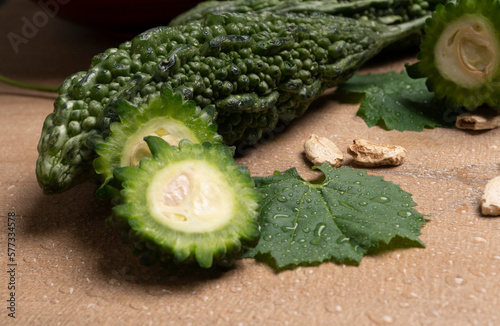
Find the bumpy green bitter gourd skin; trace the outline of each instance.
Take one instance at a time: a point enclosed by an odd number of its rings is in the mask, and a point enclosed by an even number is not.
[[[171,146],[158,136],[149,136],[145,138],[153,157],[143,159],[137,167],[122,167],[114,170],[115,177],[124,183],[121,193],[121,203],[113,208],[114,215],[109,223],[125,229],[126,237],[132,244],[135,252],[142,255],[150,262],[162,262],[166,265],[177,262],[182,263],[197,262],[201,267],[208,268],[218,261],[226,261],[241,253],[242,245],[248,245],[256,241],[259,235],[257,221],[260,193],[254,188],[254,184],[247,167],[236,164],[228,147],[222,144],[216,145],[208,143],[194,144],[182,139],[178,147]]]
[[[313,101],[327,88],[335,86],[351,77],[356,70],[386,46],[421,29],[425,17],[400,25],[388,26],[369,21],[363,21],[320,14],[276,14],[265,12],[261,13],[207,15],[205,19],[174,27],[160,27],[149,30],[130,41],[94,57],[91,68],[86,72],[79,72],[69,77],[60,88],[60,95],[54,104],[54,111],[45,120],[38,148],[39,155],[36,172],[39,183],[45,193],[61,192],[81,182],[95,178],[92,162],[96,156],[95,145],[102,142],[109,132],[110,123],[120,120],[115,108],[117,101],[126,100],[136,106],[147,103],[152,95],[157,97],[163,86],[182,93],[185,99],[192,100],[202,109],[214,104],[218,113],[215,121],[226,145],[250,145],[256,143],[264,134],[272,132],[279,120],[289,121],[302,115]]]
[[[136,166],[142,158],[152,156],[143,137],[150,136],[159,136],[172,146],[177,146],[182,139],[186,139],[193,143],[209,142],[215,144],[222,144],[222,138],[217,132],[217,126],[213,124],[215,110],[213,106],[202,110],[191,100],[185,101],[180,93],[173,93],[170,89],[164,88],[159,96],[150,98],[149,102],[138,107],[134,106],[126,101],[120,101],[115,108],[121,121],[111,123],[110,128],[111,132],[104,142],[96,145],[96,152],[98,156],[94,161],[93,165],[96,172],[101,175],[102,180],[99,188],[96,192],[96,196],[101,199],[106,199],[115,195],[119,188],[112,185],[113,171],[117,167],[130,166]]]
[[[262,12],[266,11],[278,13],[284,13],[288,12],[303,13],[321,12],[331,15],[349,17],[361,20],[367,20],[374,21],[385,24],[395,24],[410,21],[423,16],[430,15],[435,8],[437,4],[445,3],[445,0],[373,0],[235,0],[231,1],[203,1],[193,8],[179,15],[170,22],[170,26],[180,25],[195,20],[202,19],[205,15],[224,12],[236,12],[240,13],[255,12]]]
[[[419,62],[407,68],[411,77],[418,78],[425,77],[428,89],[434,92],[436,97],[445,101],[447,107],[455,109],[461,107],[471,110],[485,104],[498,109],[500,104],[500,2],[496,0],[460,0],[456,3],[449,3],[445,6],[439,6],[425,26],[425,33],[422,39],[420,51],[417,56]]]

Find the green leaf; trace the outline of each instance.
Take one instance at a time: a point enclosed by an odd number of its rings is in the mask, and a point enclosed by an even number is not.
[[[362,117],[370,128],[376,125],[389,130],[395,129],[401,131],[409,130],[414,131],[421,131],[425,128],[444,127],[454,126],[455,118],[454,113],[444,107],[443,103],[435,100],[434,93],[428,91],[424,79],[411,79],[405,70],[400,73],[392,72],[380,74],[356,75],[339,87],[339,92],[347,96],[357,94],[363,95],[357,115]]]
[[[336,169],[326,163],[317,168],[324,173],[325,179],[319,184],[310,183],[300,177],[295,168],[267,177],[254,177],[256,185],[263,195],[259,220],[261,237],[255,248],[251,249],[246,255],[268,263],[278,269],[289,268],[300,265],[314,265],[326,261],[358,264],[368,251],[394,249],[391,244],[403,239],[407,246],[425,247],[423,243],[418,239],[421,227],[426,223],[424,216],[412,208],[416,205],[410,194],[404,191],[397,185],[378,176],[368,176],[364,170],[358,170],[347,167]]]

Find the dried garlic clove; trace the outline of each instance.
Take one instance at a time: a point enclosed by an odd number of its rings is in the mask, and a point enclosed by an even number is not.
[[[494,129],[500,126],[500,113],[496,111],[485,109],[479,109],[473,112],[468,112],[458,115],[455,124],[457,128],[461,129],[474,130],[485,130]]]
[[[500,216],[500,176],[499,176],[492,179],[486,184],[485,188],[484,193],[481,199],[481,208],[482,214],[489,216]]]
[[[330,140],[326,138],[317,136],[316,134],[312,134],[309,139],[305,141],[304,146],[305,153],[307,158],[315,165],[320,165],[326,162],[337,168],[341,167],[344,158],[343,154],[337,146]]]
[[[347,149],[349,154],[353,156],[355,163],[362,166],[369,167],[388,165],[401,165],[406,157],[407,150],[401,146],[385,144],[379,144],[363,139],[355,139],[352,145]]]

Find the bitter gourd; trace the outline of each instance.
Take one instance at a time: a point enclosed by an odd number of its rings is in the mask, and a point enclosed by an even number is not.
[[[121,203],[113,208],[113,224],[129,227],[125,232],[136,253],[143,255],[145,260],[151,262],[160,261],[167,265],[171,263],[196,261],[201,267],[210,268],[214,262],[226,261],[241,252],[242,245],[254,242],[259,237],[257,218],[260,194],[254,187],[254,183],[246,166],[236,164],[228,147],[221,144],[193,144],[186,140],[182,140],[177,147],[173,147],[157,136],[149,136],[145,138],[153,157],[143,159],[137,167],[122,167],[114,170],[115,177],[122,182]]]
[[[98,156],[94,161],[93,165],[96,172],[101,175],[102,179],[100,187],[96,192],[97,198],[106,199],[116,194],[118,187],[112,185],[113,173],[114,168],[126,166],[136,166],[142,158],[152,156],[143,137],[154,135],[159,136],[171,145],[177,146],[182,139],[186,139],[194,143],[210,142],[215,144],[222,143],[222,138],[217,132],[217,126],[212,123],[214,118],[215,110],[213,106],[201,110],[193,101],[185,101],[180,93],[173,93],[171,89],[165,88],[160,96],[151,98],[148,103],[137,107],[126,101],[120,101],[115,107],[120,120],[110,125],[111,134],[104,142],[96,145],[96,152]]]
[[[203,18],[205,15],[224,12],[235,12],[242,13],[267,11],[276,13],[285,12],[305,13],[320,12],[331,15],[349,17],[357,19],[375,21],[384,24],[393,24],[407,22],[423,16],[430,15],[437,5],[446,1],[440,0],[341,0],[235,0],[231,1],[203,1],[193,8],[179,15],[170,22],[170,26],[185,24],[191,21]]]
[[[435,93],[436,98],[445,100],[446,106],[452,108],[463,107],[472,110],[484,104],[499,108],[500,101],[500,2],[496,0],[460,0],[455,3],[449,3],[445,6],[439,6],[425,27],[425,33],[422,38],[420,51],[417,56],[418,62],[407,69],[411,77],[418,78],[425,77],[428,89]]]
[[[120,120],[114,106],[120,100],[127,100],[135,106],[146,103],[164,87],[181,92],[185,99],[192,100],[202,109],[215,104],[217,115],[215,121],[226,145],[254,145],[262,136],[272,131],[280,120],[289,121],[302,115],[313,101],[327,88],[335,86],[351,77],[356,70],[385,47],[421,29],[425,17],[399,25],[389,26],[370,21],[364,21],[321,14],[276,14],[265,12],[261,13],[207,15],[205,19],[174,27],[160,27],[149,30],[133,39],[94,57],[90,70],[69,76],[60,88],[60,95],[54,104],[54,111],[45,120],[38,148],[39,155],[36,172],[39,183],[45,193],[61,192],[81,182],[96,179],[92,163],[96,156],[95,145],[102,142],[109,132],[111,122]]]

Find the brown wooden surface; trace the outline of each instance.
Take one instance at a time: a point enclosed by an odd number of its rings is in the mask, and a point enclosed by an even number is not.
[[[306,179],[318,176],[304,159],[302,143],[312,133],[331,138],[344,152],[354,138],[367,138],[374,141],[402,145],[410,151],[407,162],[400,167],[371,169],[370,174],[382,175],[412,194],[420,212],[429,215],[429,222],[423,229],[421,238],[428,248],[398,250],[364,258],[358,267],[326,263],[316,267],[303,267],[279,273],[252,260],[239,261],[235,268],[225,273],[192,269],[177,271],[164,271],[139,265],[126,245],[121,244],[118,233],[104,227],[104,220],[110,212],[110,205],[93,198],[94,185],[82,184],[63,194],[44,196],[38,186],[35,177],[36,147],[45,116],[51,111],[55,95],[0,85],[0,270],[7,271],[7,216],[10,211],[16,213],[16,321],[21,325],[258,325],[500,325],[500,218],[486,218],[479,213],[479,202],[483,188],[488,180],[500,174],[500,129],[483,132],[467,132],[454,129],[428,129],[423,132],[401,132],[370,128],[355,114],[358,105],[339,104],[332,90],[315,102],[308,113],[270,141],[250,150],[238,162],[248,165],[254,176],[263,176],[295,166]],[[24,17],[29,20],[41,9],[33,1],[15,0],[0,6],[0,73],[31,82],[57,86],[69,74],[87,68],[93,55],[121,42],[111,36],[90,31],[57,18],[51,18],[16,54],[6,36],[10,31],[20,35]],[[0,275],[0,325],[14,321],[6,315],[9,275],[3,271]],[[400,70],[411,57],[397,57],[395,63],[376,61],[364,70],[377,71]]]

